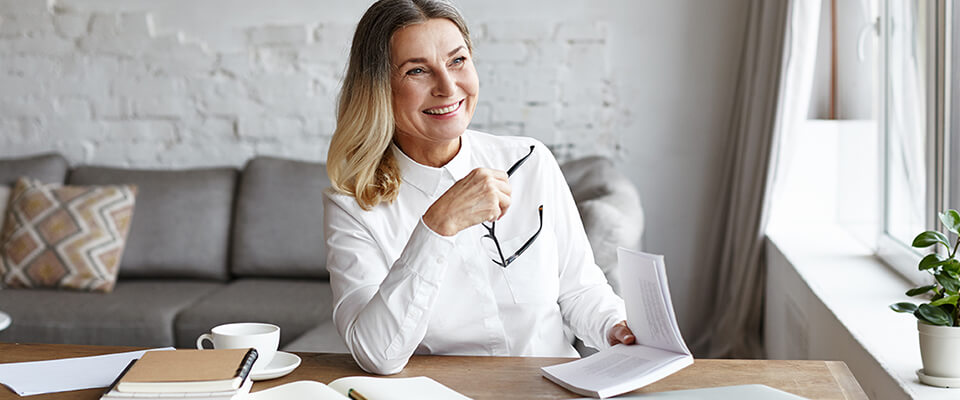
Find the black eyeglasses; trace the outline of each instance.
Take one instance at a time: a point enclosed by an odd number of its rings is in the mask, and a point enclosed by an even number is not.
[[[489,239],[493,244],[499,257],[500,261],[492,260],[495,264],[505,268],[521,255],[524,251],[528,249],[538,236],[542,229],[543,205],[540,205],[538,209],[539,219],[539,228],[512,256],[505,258],[500,244],[495,234],[495,222],[484,222],[480,224],[489,232],[480,239]],[[535,146],[530,146],[530,152],[525,156],[513,164],[506,172],[509,178],[532,154]]]

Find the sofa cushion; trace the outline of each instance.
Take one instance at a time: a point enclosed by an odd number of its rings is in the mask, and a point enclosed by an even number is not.
[[[634,184],[616,168],[611,160],[596,155],[564,163],[561,167],[575,200],[589,241],[594,252],[596,262],[603,271],[613,290],[619,294],[619,274],[617,268],[617,248],[621,246],[634,249],[640,249],[644,225],[644,215],[641,205],[639,192]]]
[[[332,319],[330,319],[313,328],[285,346],[283,350],[291,352],[337,353],[350,353],[338,331]]]
[[[332,293],[328,281],[282,279],[244,278],[232,282],[220,290],[205,297],[179,315],[176,321],[176,347],[195,348],[197,337],[217,325],[233,322],[265,322],[281,326],[281,347],[322,322],[332,318]]]
[[[258,157],[247,163],[240,177],[234,225],[234,241],[231,271],[235,276],[286,277],[315,277],[326,278],[322,204],[323,191],[330,186],[324,164],[289,160],[267,157]]]
[[[59,183],[45,184],[31,178],[21,178],[14,187],[5,224],[0,232],[0,274],[4,286],[29,288],[44,287],[109,292],[114,286],[133,212],[136,188],[128,185],[112,186],[65,186]]]
[[[229,279],[228,262],[231,217],[237,170],[230,168],[181,170],[138,170],[96,167],[79,167],[71,172],[68,183],[78,185],[109,184],[134,184],[138,186],[137,205],[120,271],[120,278],[189,278],[223,280]]]
[[[175,316],[194,301],[224,285],[220,283],[195,281],[139,280],[120,280],[110,294],[54,290],[50,289],[10,289],[0,290],[0,308],[11,316],[13,321],[7,329],[0,332],[0,342],[21,342],[145,346],[170,346],[174,344],[173,324]]]
[[[0,185],[5,185],[12,186],[18,178],[25,176],[49,183],[64,183],[69,167],[66,160],[58,154],[50,153],[20,158],[0,160]]]

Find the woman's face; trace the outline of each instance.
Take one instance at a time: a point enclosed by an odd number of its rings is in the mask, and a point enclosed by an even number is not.
[[[391,42],[391,61],[394,67],[391,81],[395,122],[398,137],[405,151],[428,151],[439,146],[448,145],[465,131],[476,108],[479,85],[478,77],[468,48],[457,26],[447,19],[431,19],[426,22],[405,27],[394,33]],[[411,145],[418,149],[407,149]]]

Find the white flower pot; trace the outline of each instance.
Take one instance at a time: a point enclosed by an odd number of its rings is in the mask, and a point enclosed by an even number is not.
[[[930,377],[960,379],[960,341],[960,327],[937,326],[918,321],[919,341],[924,374]]]

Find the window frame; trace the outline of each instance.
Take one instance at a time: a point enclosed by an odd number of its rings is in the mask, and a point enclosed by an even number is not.
[[[950,64],[952,52],[955,45],[948,34],[958,23],[957,11],[948,0],[935,0],[925,16],[931,22],[922,33],[925,37],[926,53],[934,56],[933,62],[927,64],[925,91],[927,105],[926,109],[925,171],[926,185],[924,219],[924,229],[941,229],[937,214],[951,199],[948,171],[945,167],[949,165],[956,167],[960,150],[950,147],[951,126],[959,126],[952,123],[950,113],[952,96],[959,95],[951,90],[949,83],[958,76]],[[890,1],[905,1],[901,0],[883,0],[880,8],[881,26],[880,54],[881,58],[880,107],[882,111],[878,125],[881,131],[880,150],[881,191],[879,212],[880,230],[877,241],[877,256],[914,284],[925,284],[933,281],[930,275],[917,269],[917,265],[921,257],[921,251],[887,234],[888,179],[890,166],[888,148],[890,137],[888,98],[890,94],[889,63]],[[952,196],[955,201],[960,199],[955,191]],[[957,185],[952,185],[954,191],[958,190]]]

